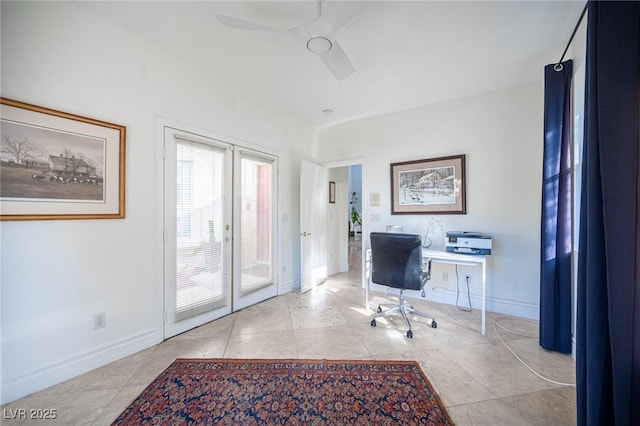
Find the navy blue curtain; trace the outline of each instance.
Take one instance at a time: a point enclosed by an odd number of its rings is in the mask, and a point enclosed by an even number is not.
[[[585,132],[582,183],[577,304],[576,345],[577,416],[579,425],[640,425],[640,196],[639,156],[640,122],[640,2],[604,2],[589,2],[588,10],[585,115]]]
[[[545,66],[544,113],[544,142],[541,225],[540,320],[539,342],[543,348],[564,353],[571,353],[572,349],[571,333],[572,277],[571,269],[572,235],[571,211],[572,207],[571,162],[571,129],[572,125],[571,102],[572,60],[559,64],[553,64]]]

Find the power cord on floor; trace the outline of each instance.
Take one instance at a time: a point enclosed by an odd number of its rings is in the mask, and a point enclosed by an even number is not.
[[[529,321],[533,323],[536,321],[510,317],[502,316],[504,317],[496,317],[493,321],[493,328],[496,335],[508,350],[528,369],[537,376],[542,379],[548,382],[559,385],[564,386],[570,386],[575,387],[575,383],[566,383],[553,380],[546,377],[542,375],[536,371],[525,362],[505,341],[498,332],[496,326],[510,333],[520,336],[530,338],[536,338],[536,336],[527,335],[509,329],[498,323],[499,320],[511,320],[515,319],[525,321]]]
[[[458,305],[459,293],[460,293],[459,286],[459,279],[458,266],[456,263],[455,267],[456,275],[456,285],[457,289],[456,298],[456,307],[460,310],[464,311],[465,312],[471,312],[473,309],[471,303],[469,285],[469,275],[466,275],[467,292],[469,305],[469,308],[464,308]]]

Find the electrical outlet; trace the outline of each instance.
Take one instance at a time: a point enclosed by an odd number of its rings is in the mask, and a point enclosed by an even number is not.
[[[105,311],[100,313],[94,315],[94,329],[98,329],[103,328],[106,326],[106,315]]]
[[[448,272],[442,272],[442,281],[448,281]]]

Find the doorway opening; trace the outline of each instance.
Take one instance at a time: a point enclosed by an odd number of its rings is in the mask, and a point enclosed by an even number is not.
[[[348,273],[350,280],[362,281],[362,233],[364,222],[362,195],[362,164],[358,163],[336,166],[327,165],[328,180],[336,183],[336,205],[330,204],[327,213],[327,257],[329,265],[329,276],[338,273]]]

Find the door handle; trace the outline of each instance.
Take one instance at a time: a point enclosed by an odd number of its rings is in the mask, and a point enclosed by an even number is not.
[[[304,237],[307,236],[311,236],[311,233],[304,232],[299,234]]]

